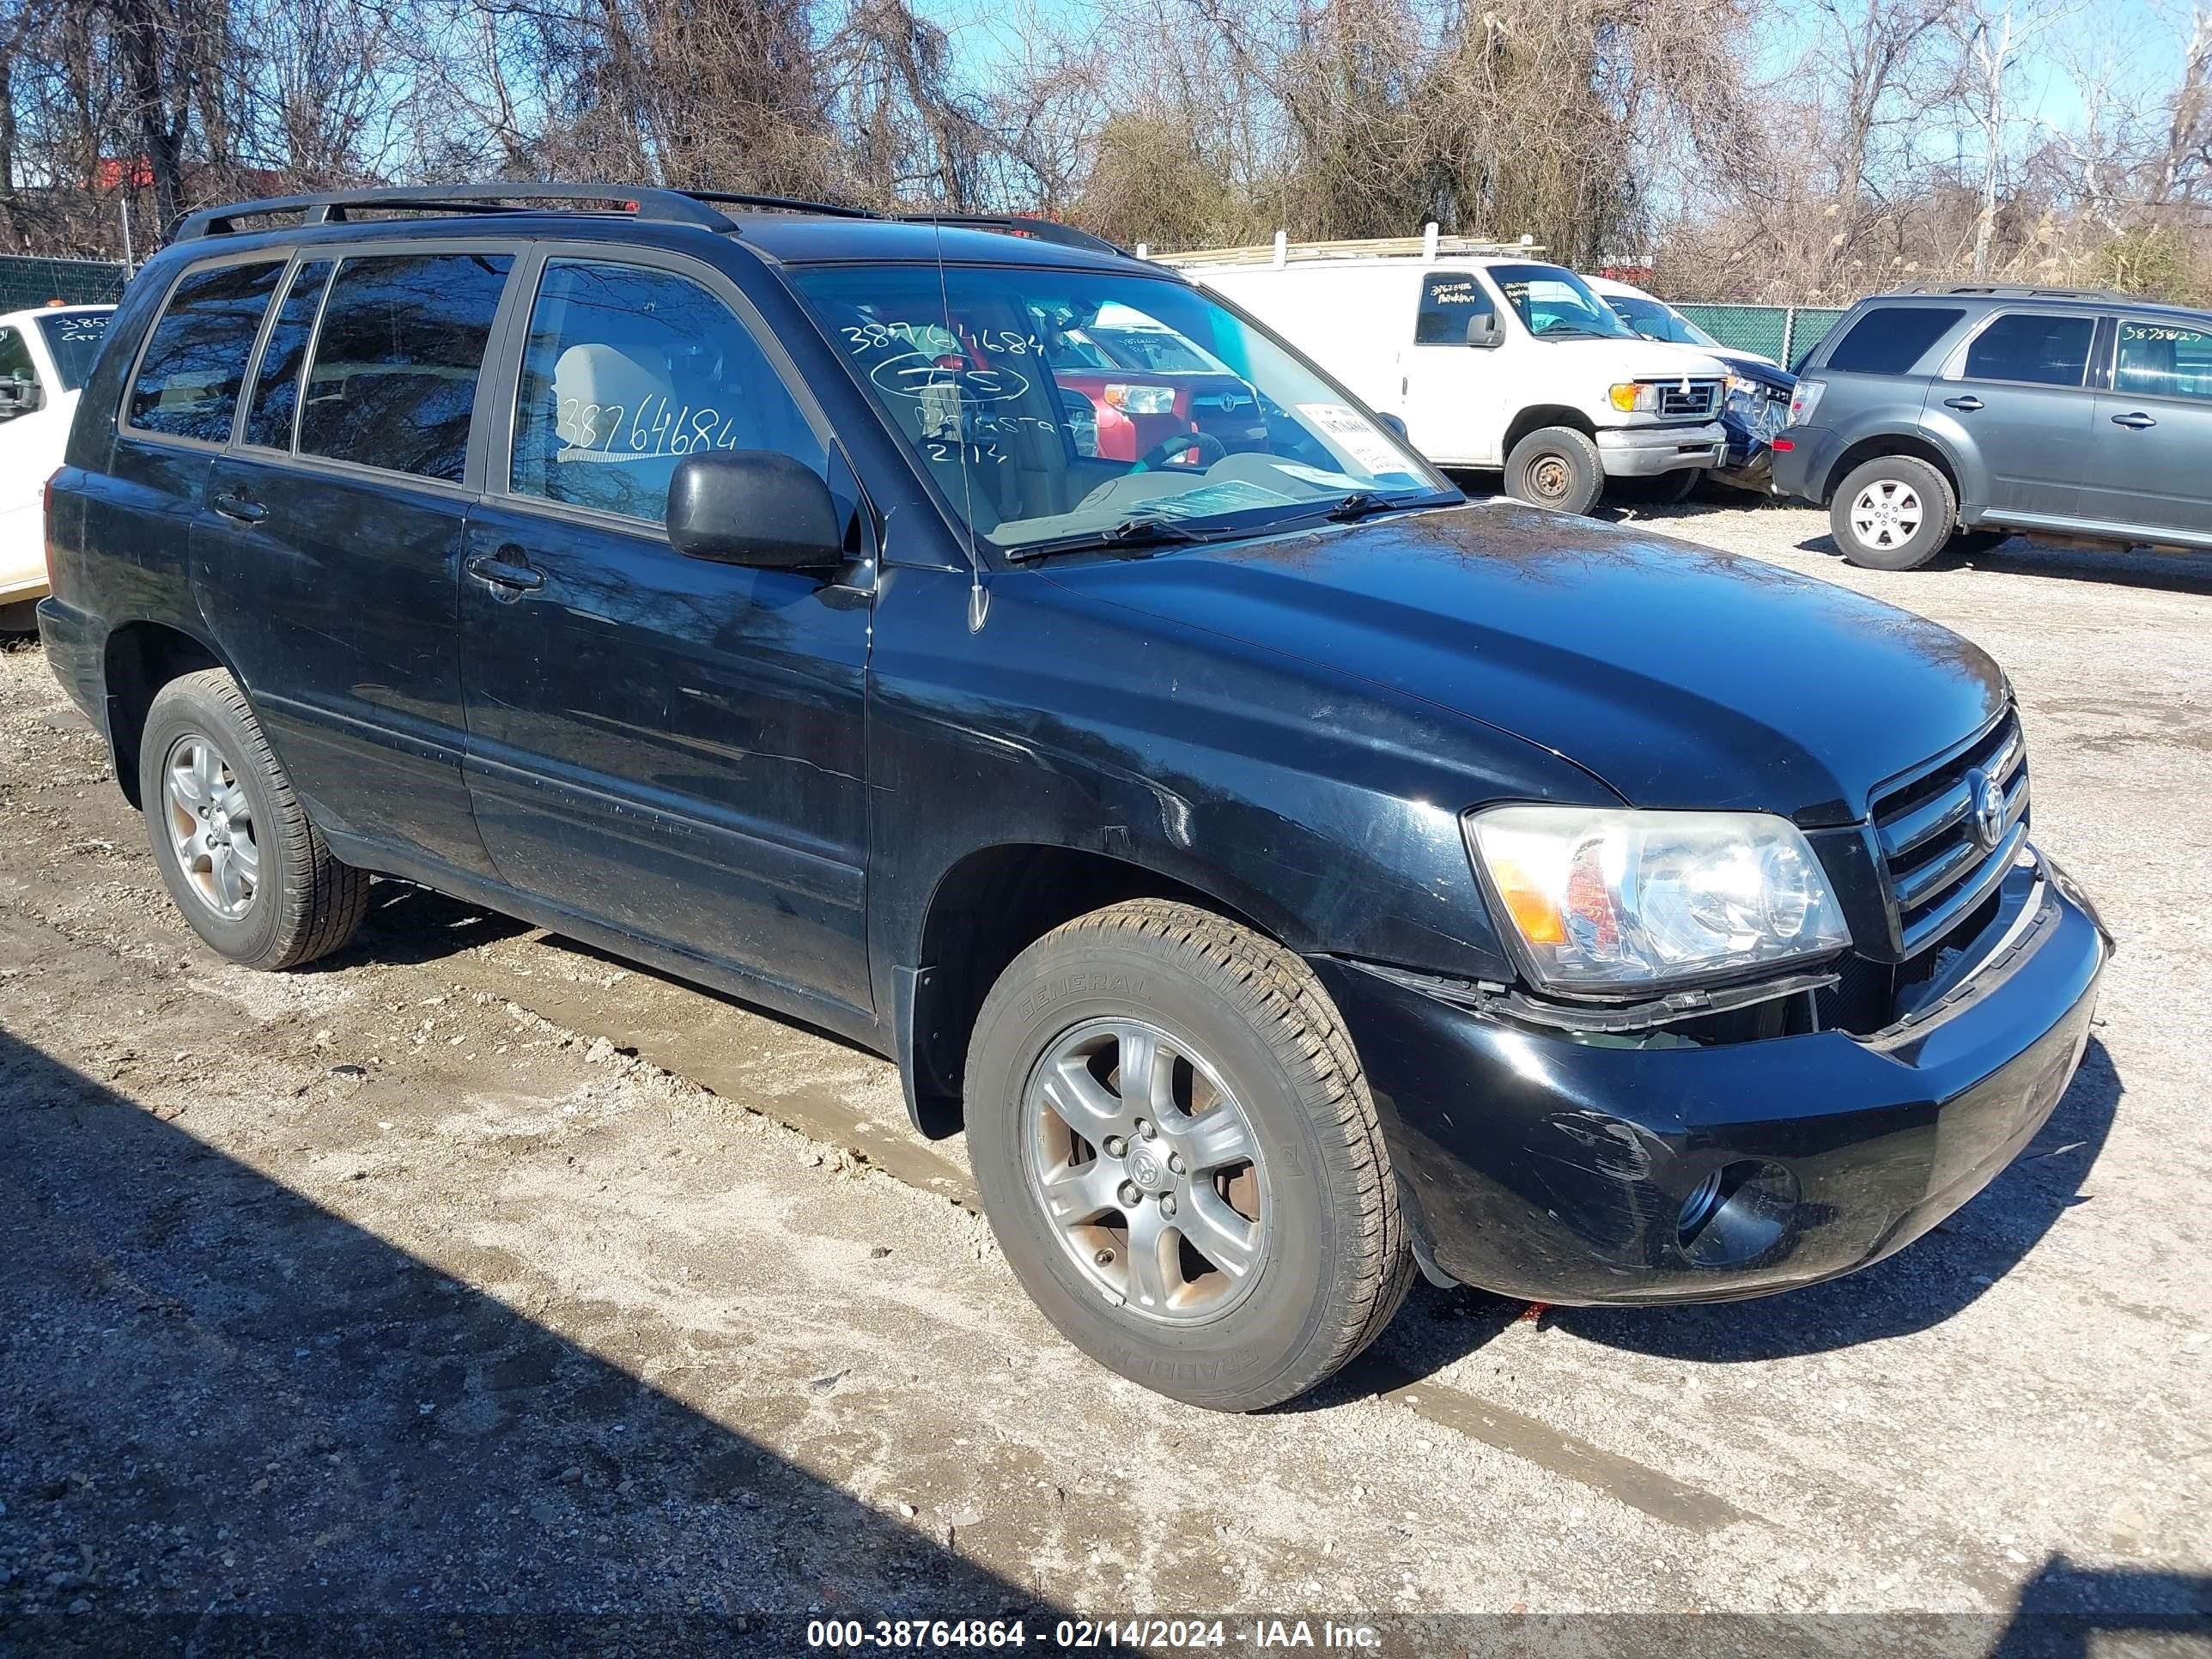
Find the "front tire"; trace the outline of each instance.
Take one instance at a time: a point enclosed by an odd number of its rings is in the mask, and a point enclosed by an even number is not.
[[[1548,427],[1529,434],[1515,444],[1507,459],[1504,481],[1506,492],[1526,502],[1570,514],[1586,514],[1597,504],[1606,483],[1601,453],[1590,435],[1571,427]]]
[[[1347,1363],[1382,1331],[1403,1300],[1414,1269],[1396,1180],[1357,1054],[1327,992],[1299,957],[1240,926],[1184,903],[1138,899],[1085,915],[1036,941],[1011,964],[988,995],[971,1042],[965,1092],[970,1155],[987,1213],[1003,1252],[1031,1298],[1072,1343],[1113,1370],[1180,1401],[1224,1412],[1258,1410],[1303,1394]]]
[[[342,947],[352,936],[367,910],[368,877],[335,858],[299,803],[240,689],[227,672],[216,668],[186,675],[163,686],[151,704],[139,744],[141,801],[156,864],[176,905],[199,936],[221,956],[245,966],[273,970],[297,966]]]
[[[1901,572],[1924,565],[1946,546],[1956,524],[1956,500],[1948,481],[1934,465],[1911,455],[1876,457],[1850,471],[1836,491],[1831,503],[1832,533],[1848,562],[1858,567]]]

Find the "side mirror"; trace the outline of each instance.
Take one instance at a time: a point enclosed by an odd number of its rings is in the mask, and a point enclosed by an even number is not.
[[[1376,415],[1377,421],[1400,440],[1410,443],[1409,432],[1406,422],[1401,416],[1395,414],[1378,411]]]
[[[665,526],[672,546],[689,556],[755,568],[816,568],[841,565],[846,557],[841,517],[827,485],[813,471],[790,456],[772,451],[736,450],[696,453],[680,460],[671,480]]]
[[[1481,349],[1494,348],[1501,343],[1503,336],[1498,319],[1493,311],[1485,310],[1469,316],[1467,326],[1465,343],[1468,346]]]
[[[42,390],[33,380],[19,374],[0,378],[0,420],[11,419],[35,410],[43,404]]]

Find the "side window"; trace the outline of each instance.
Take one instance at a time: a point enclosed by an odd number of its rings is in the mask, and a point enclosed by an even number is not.
[[[1964,308],[1913,306],[1881,306],[1868,311],[1856,320],[1827,355],[1823,367],[1833,371],[1877,374],[1905,374],[1911,369],[1930,347],[1965,317]]]
[[[281,262],[210,267],[189,273],[177,284],[146,348],[127,401],[125,424],[142,431],[220,444],[228,441],[252,342],[283,269]]]
[[[512,258],[508,256],[463,253],[346,258],[331,279],[300,414],[299,452],[449,482],[461,480],[479,369]]]
[[[1470,272],[1438,272],[1424,277],[1416,321],[1416,344],[1460,345],[1467,343],[1469,320],[1493,313],[1492,301],[1480,279]]]
[[[280,306],[256,371],[243,441],[257,447],[288,451],[291,447],[300,377],[313,326],[335,262],[323,259],[300,264]]]
[[[10,326],[0,326],[0,380],[14,380],[35,386],[38,383],[36,367],[27,342],[20,330]]]
[[[705,287],[686,277],[659,269],[585,260],[549,260],[534,306],[519,382],[510,491],[661,524],[674,469],[684,455],[703,449],[780,451],[827,475],[827,452],[746,326]]]
[[[2118,325],[2115,387],[2118,391],[2212,402],[2212,333],[2177,325],[2124,319]]]
[[[1979,332],[1968,348],[1964,369],[1965,378],[2075,387],[2082,385],[2095,332],[2093,318],[2033,313],[2001,314]]]

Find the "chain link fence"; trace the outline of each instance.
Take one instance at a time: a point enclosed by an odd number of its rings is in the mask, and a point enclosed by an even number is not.
[[[106,303],[119,300],[128,278],[127,267],[117,262],[0,254],[0,311],[34,308],[57,300],[70,303]]]
[[[1679,303],[1674,307],[1725,347],[1761,354],[1794,370],[1844,313],[1844,308]]]

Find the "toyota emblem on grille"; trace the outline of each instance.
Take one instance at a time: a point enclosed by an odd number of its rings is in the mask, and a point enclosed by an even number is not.
[[[1970,827],[1978,844],[1985,850],[1993,850],[2002,837],[2004,826],[2005,800],[2002,791],[1984,771],[1976,769],[1968,774]]]

